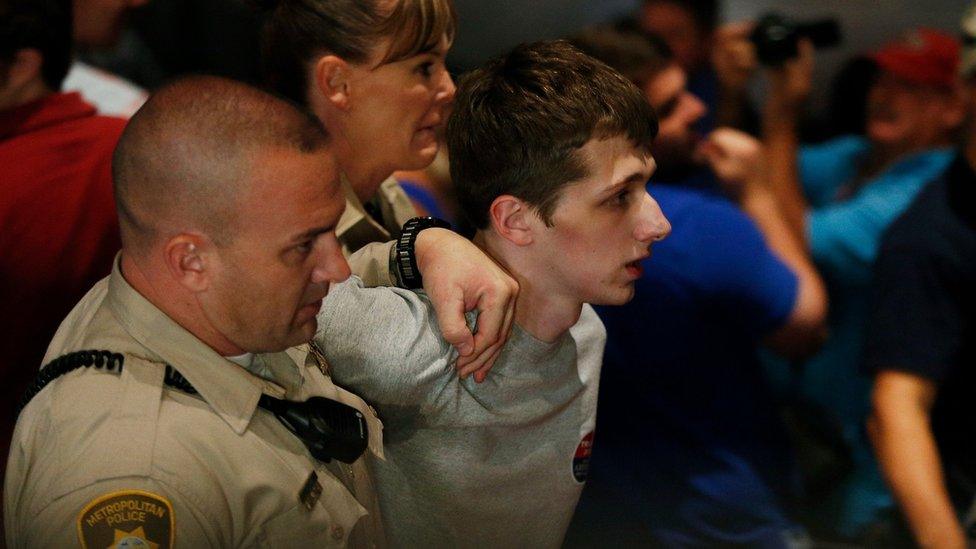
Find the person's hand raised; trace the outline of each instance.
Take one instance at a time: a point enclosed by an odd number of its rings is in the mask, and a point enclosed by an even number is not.
[[[798,56],[785,62],[782,66],[767,69],[770,85],[768,102],[777,109],[788,109],[796,111],[809,96],[812,86],[814,63],[814,47],[808,39],[801,39],[798,44]]]
[[[761,185],[763,181],[763,172],[765,159],[762,145],[758,140],[743,132],[731,128],[723,127],[713,131],[700,143],[697,152],[700,157],[712,170],[723,187],[730,196],[737,199],[752,185]]]

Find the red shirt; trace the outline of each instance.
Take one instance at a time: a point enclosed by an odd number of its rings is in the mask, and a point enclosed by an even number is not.
[[[0,451],[5,464],[10,435],[16,418],[15,409],[27,385],[35,377],[48,344],[63,318],[95,282],[110,273],[113,258],[121,246],[112,190],[111,157],[126,120],[101,116],[76,93],[58,93],[0,113],[0,373],[3,379],[0,391]]]

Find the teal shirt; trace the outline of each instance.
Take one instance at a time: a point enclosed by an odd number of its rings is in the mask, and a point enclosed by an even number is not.
[[[801,395],[819,404],[832,413],[852,451],[855,472],[823,501],[820,515],[827,516],[843,535],[856,535],[884,509],[894,505],[878,470],[869,444],[864,435],[864,423],[869,410],[870,378],[861,373],[862,352],[868,311],[872,268],[884,231],[908,206],[921,189],[945,170],[954,158],[951,149],[935,149],[904,157],[873,178],[853,188],[859,167],[866,159],[870,146],[863,137],[847,136],[802,149],[799,158],[800,180],[811,207],[807,219],[807,234],[813,259],[827,286],[830,299],[829,339],[817,355],[806,361],[797,387]]]
[[[828,283],[852,287],[864,287],[870,283],[871,270],[884,231],[907,207],[924,185],[938,176],[948,167],[953,154],[951,149],[935,149],[907,156],[863,184],[845,200],[838,199],[855,180],[858,168],[866,159],[870,146],[863,137],[847,136],[802,149],[799,158],[800,179],[811,206],[808,216],[808,237],[813,258]]]

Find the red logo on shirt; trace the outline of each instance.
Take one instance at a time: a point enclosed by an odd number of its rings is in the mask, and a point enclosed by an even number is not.
[[[583,483],[587,479],[594,437],[594,433],[591,431],[584,436],[576,449],[573,460],[573,475],[577,482]]]

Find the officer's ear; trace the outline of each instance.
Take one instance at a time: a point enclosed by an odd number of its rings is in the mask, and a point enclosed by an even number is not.
[[[177,282],[191,292],[200,292],[209,289],[211,271],[208,268],[209,251],[213,248],[212,242],[203,235],[192,233],[182,233],[168,240],[164,249],[165,259],[168,270]]]
[[[352,85],[352,67],[343,59],[335,55],[324,55],[317,60],[313,68],[313,80],[316,87],[328,104],[341,111],[349,110],[350,98],[350,89]]]

